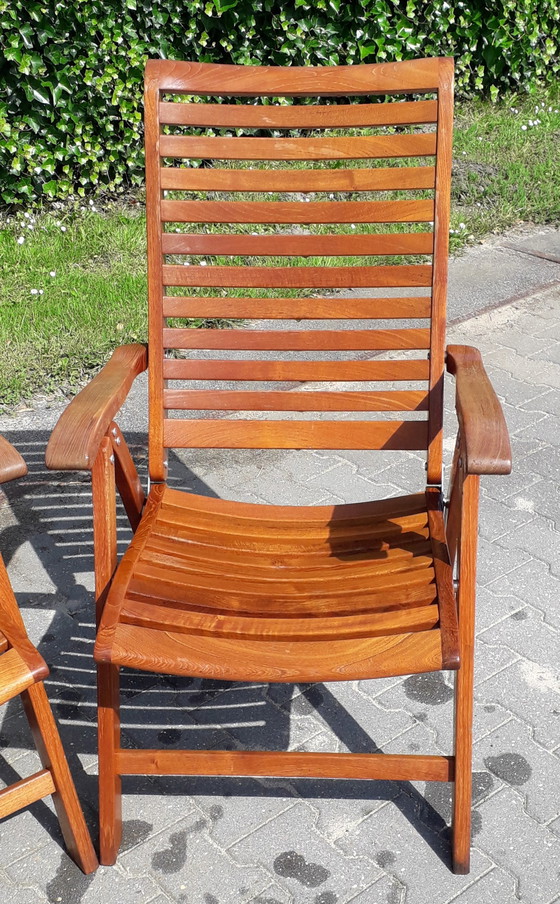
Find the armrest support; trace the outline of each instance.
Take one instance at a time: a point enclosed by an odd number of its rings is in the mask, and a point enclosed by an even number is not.
[[[452,345],[447,348],[446,364],[448,372],[456,377],[456,408],[460,430],[465,473],[470,474],[508,474],[511,470],[511,450],[508,431],[501,406],[483,366],[482,359],[479,351],[473,347]]]
[[[75,470],[91,470],[101,441],[126,397],[134,380],[147,366],[147,347],[138,343],[118,347],[107,363],[86,387],[75,397],[61,416],[50,438],[46,452],[46,465],[52,469]]]
[[[23,476],[27,473],[27,466],[21,455],[17,451],[4,437],[0,436],[0,484]]]

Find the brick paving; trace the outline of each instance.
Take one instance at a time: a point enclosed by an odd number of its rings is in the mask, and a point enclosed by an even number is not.
[[[532,247],[560,259],[558,233],[516,236],[469,254],[489,274],[495,261],[497,307],[470,316],[456,305],[448,340],[479,346],[505,410],[512,437],[515,470],[511,477],[482,479],[478,630],[475,707],[473,858],[470,876],[454,876],[449,869],[448,828],[450,796],[447,784],[376,783],[283,779],[125,778],[124,843],[117,865],[85,878],[64,853],[51,805],[42,802],[0,824],[0,904],[90,904],[112,900],[121,904],[400,904],[550,904],[560,900],[560,535],[558,531],[558,482],[560,467],[560,262],[529,257]],[[371,751],[378,746],[389,752],[451,752],[451,676],[439,675],[309,686],[230,684],[129,673],[124,680],[124,743],[128,745]],[[62,405],[40,401],[0,424],[31,465],[29,478],[7,487],[0,506],[1,544],[30,634],[52,667],[47,685],[90,827],[96,835],[95,675],[92,667],[91,538],[87,475],[48,474],[42,463],[46,439]],[[423,460],[413,453],[244,453],[196,453],[174,461],[176,482],[203,493],[250,501],[318,504],[380,497],[416,488],[423,477]],[[19,705],[7,704],[0,734],[0,782],[36,769]],[[134,418],[141,385],[123,424],[135,424],[131,442],[140,449],[143,425]],[[451,265],[456,294],[468,275],[468,255]],[[449,438],[453,435],[453,380],[446,401]]]

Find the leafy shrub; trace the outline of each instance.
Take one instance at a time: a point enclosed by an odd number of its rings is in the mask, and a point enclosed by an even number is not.
[[[456,57],[458,93],[465,96],[481,93],[496,96],[554,78],[560,69],[559,54],[560,0],[430,0],[168,0],[0,0],[0,77],[4,89],[0,99],[0,194],[5,204],[27,205],[45,200],[140,184],[143,177],[141,94],[144,62],[149,56],[251,64],[310,65],[370,62],[449,54]]]

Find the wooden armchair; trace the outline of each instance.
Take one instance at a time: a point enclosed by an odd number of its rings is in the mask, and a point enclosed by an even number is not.
[[[50,672],[44,660],[28,638],[3,560],[0,555],[0,705],[20,695],[24,708],[43,767],[40,771],[5,788],[0,791],[0,819],[5,817],[47,796],[52,795],[63,836],[70,854],[85,874],[97,869],[98,863],[91,841],[43,683]],[[14,447],[0,436],[0,484],[27,474],[26,464]]]
[[[258,775],[402,779],[454,782],[453,868],[467,873],[470,849],[472,700],[478,483],[480,474],[510,472],[507,426],[475,349],[444,346],[451,157],[453,62],[446,58],[401,63],[312,69],[225,66],[150,60],[147,66],[145,103],[149,295],[149,492],[146,499],[115,417],[133,381],[148,364],[148,351],[141,345],[123,346],[62,416],[46,450],[49,468],[92,470],[98,634],[100,819],[102,863],[115,862],[121,835],[121,774]],[[362,679],[452,669],[457,670],[455,752],[449,756],[122,749],[119,740],[119,668],[246,681],[299,682]],[[428,480],[418,493],[382,502],[299,508],[245,504],[182,493],[166,485],[168,448],[424,449]],[[456,380],[459,429],[448,509],[442,494],[442,403],[445,362]],[[136,536],[117,568],[114,487],[118,487]],[[191,329],[185,319],[194,317],[239,319],[240,329]],[[388,288],[387,297],[336,297],[335,288]],[[288,382],[324,382],[324,389],[301,392],[269,387]],[[288,321],[284,329],[248,329],[251,317]],[[298,321],[344,321],[343,328],[296,329]],[[335,266],[300,266],[309,256],[334,258]],[[265,266],[269,255],[286,258],[286,266]],[[213,258],[189,266],[180,265],[205,254]],[[258,416],[262,412],[282,412],[280,419]]]

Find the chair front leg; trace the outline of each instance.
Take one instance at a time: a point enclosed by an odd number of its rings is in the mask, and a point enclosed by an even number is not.
[[[112,665],[97,665],[98,706],[99,817],[100,827],[100,862],[107,866],[115,862],[121,839],[122,827],[121,779],[117,771],[117,752],[120,746],[119,668]],[[116,435],[110,432],[102,440],[92,472],[96,612],[96,620],[98,626],[117,563],[116,496],[115,461],[113,442]]]
[[[455,508],[448,510],[453,519],[449,525],[451,531],[458,527],[456,539],[458,558],[458,607],[460,666],[455,678],[455,713],[454,736],[455,770],[452,827],[452,856],[454,873],[468,874],[470,865],[472,791],[472,739],[475,626],[476,562],[478,531],[479,476],[464,473],[462,457],[458,452],[451,492],[450,504],[455,500]]]

